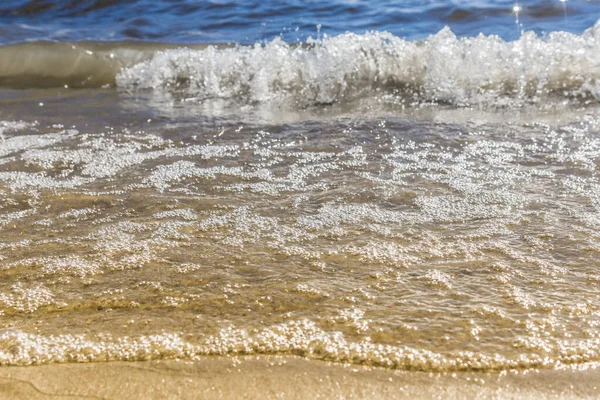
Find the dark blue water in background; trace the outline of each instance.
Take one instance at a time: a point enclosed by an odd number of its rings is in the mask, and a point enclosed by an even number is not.
[[[471,0],[465,1],[439,0],[417,1],[371,1],[349,0],[309,1],[266,1],[246,0],[242,1],[212,0],[208,1],[184,0],[4,0],[0,5],[0,45],[39,40],[68,41],[90,40],[99,41],[118,41],[129,40],[186,43],[235,43],[248,44],[280,37],[290,43],[325,34],[336,35],[347,31],[361,33],[369,30],[388,31],[401,38],[420,39],[437,32],[447,25],[458,36],[472,36],[482,33],[499,35],[505,40],[513,40],[519,37],[521,31],[533,31],[540,35],[553,31],[580,33],[600,19],[600,0],[546,0],[514,2],[501,0],[491,1]]]

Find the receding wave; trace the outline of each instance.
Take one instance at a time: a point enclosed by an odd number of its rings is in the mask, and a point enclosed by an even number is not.
[[[349,102],[366,97],[399,100],[405,103],[442,103],[463,106],[473,105],[516,106],[528,103],[562,102],[595,103],[600,99],[600,22],[580,35],[556,31],[542,38],[528,31],[515,41],[507,42],[496,36],[481,35],[470,38],[458,38],[447,28],[421,41],[408,41],[385,32],[351,33],[319,39],[310,39],[301,44],[289,44],[277,39],[267,43],[250,46],[205,46],[194,48],[170,48],[166,45],[38,43],[4,47],[0,59],[0,84],[16,87],[42,87],[67,85],[71,87],[99,87],[105,85],[115,85],[121,90],[175,94],[183,99],[201,102],[213,99],[222,99],[236,104],[275,103],[286,102],[303,106]]]

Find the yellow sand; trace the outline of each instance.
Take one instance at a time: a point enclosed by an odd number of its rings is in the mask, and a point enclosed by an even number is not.
[[[281,399],[341,398],[348,399],[423,398],[461,399],[508,398],[522,399],[557,398],[561,399],[580,398],[597,398],[600,394],[600,370],[590,366],[578,369],[531,371],[527,372],[435,374],[389,370],[352,365],[336,364],[291,357],[206,358],[196,362],[171,361],[93,363],[89,364],[61,364],[27,367],[0,367],[0,399],[76,399],[81,398],[104,399]]]

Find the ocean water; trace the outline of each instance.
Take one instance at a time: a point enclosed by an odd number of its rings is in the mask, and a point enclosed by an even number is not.
[[[558,367],[600,362],[600,14],[598,1],[486,1],[371,2],[353,1],[296,2],[158,1],[8,1],[0,6],[0,365],[118,360],[193,359],[206,355],[283,354],[417,371],[485,371]]]

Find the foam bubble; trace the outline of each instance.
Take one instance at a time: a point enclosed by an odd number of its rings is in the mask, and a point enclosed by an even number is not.
[[[521,368],[548,368],[568,364],[587,362],[598,357],[598,339],[590,339],[577,346],[569,345],[567,341],[554,341],[550,339],[532,338],[514,344],[520,347],[557,353],[557,360],[535,354],[510,358],[495,354],[485,354],[472,352],[444,353],[416,349],[406,346],[377,345],[366,341],[355,342],[347,340],[342,333],[325,332],[307,319],[270,327],[252,332],[242,329],[227,328],[197,344],[187,342],[179,335],[166,333],[154,335],[121,338],[104,335],[95,338],[85,335],[44,336],[13,330],[0,331],[0,365],[24,365],[59,362],[111,361],[115,360],[132,361],[175,358],[192,360],[208,355],[287,354],[307,356],[320,359],[388,367],[406,370],[443,372],[449,371],[498,370]],[[342,312],[338,318],[341,322],[352,322],[359,330],[364,327],[360,310],[350,309]]]

